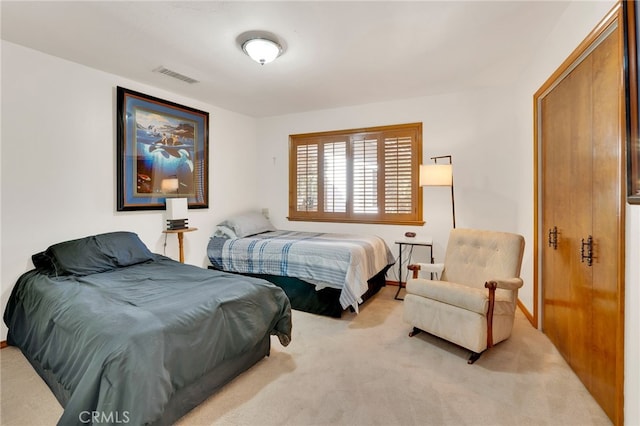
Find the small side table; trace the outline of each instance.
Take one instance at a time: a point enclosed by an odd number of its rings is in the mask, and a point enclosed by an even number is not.
[[[164,230],[163,233],[170,234],[177,234],[179,246],[179,258],[181,263],[184,263],[184,252],[183,239],[184,235],[182,235],[186,232],[190,232],[195,231],[199,228],[187,228],[183,229],[169,230]]]
[[[393,299],[400,300],[404,300],[398,297],[398,296],[402,288],[407,286],[403,286],[402,275],[403,269],[402,258],[403,246],[412,246],[410,247],[418,246],[429,247],[430,256],[429,254],[430,263],[434,264],[433,251],[433,244],[432,239],[416,240],[418,239],[410,239],[406,239],[394,241],[399,247],[399,253],[398,260],[399,264],[398,271],[398,289]]]

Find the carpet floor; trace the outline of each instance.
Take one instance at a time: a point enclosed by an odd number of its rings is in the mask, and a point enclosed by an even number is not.
[[[347,313],[340,319],[322,317],[297,311],[293,313],[293,339],[289,347],[283,347],[272,337],[272,354],[235,379],[181,419],[178,425],[508,425],[611,425],[610,421],[544,334],[533,328],[519,311],[512,336],[485,353],[474,365],[466,365],[468,351],[425,333],[409,338],[411,327],[402,321],[402,302],[393,299],[396,288],[388,286],[363,306],[359,314]],[[63,411],[51,392],[16,348],[9,347],[0,351],[0,425],[54,425]]]

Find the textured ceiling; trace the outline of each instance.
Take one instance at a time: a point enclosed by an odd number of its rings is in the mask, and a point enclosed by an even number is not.
[[[230,110],[257,117],[277,115],[436,94],[504,84],[516,79],[541,41],[545,39],[569,4],[562,1],[420,1],[332,2],[328,1],[256,2],[236,1],[156,2],[152,1],[64,2],[1,1],[2,39],[75,62],[167,90]],[[262,66],[252,61],[241,50],[236,39],[246,31],[266,31],[276,34],[286,47],[285,53],[273,63]],[[152,71],[161,65],[200,81],[192,85]]]

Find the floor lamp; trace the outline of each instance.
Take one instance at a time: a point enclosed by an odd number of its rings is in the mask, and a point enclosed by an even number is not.
[[[442,156],[430,157],[434,162],[434,164],[424,165],[420,165],[420,186],[451,186],[451,191],[452,214],[453,224],[453,228],[456,228],[455,211],[455,204],[453,178],[452,167],[452,155]],[[447,159],[449,164],[438,164],[438,159]]]

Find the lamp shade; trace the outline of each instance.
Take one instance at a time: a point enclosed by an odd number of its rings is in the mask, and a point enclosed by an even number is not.
[[[264,38],[254,38],[246,41],[242,46],[243,51],[250,57],[257,62],[263,65],[271,62],[277,58],[281,54],[282,50],[281,46],[274,41]]]
[[[166,198],[166,220],[182,220],[187,219],[188,213],[188,202],[187,198]]]
[[[429,165],[420,165],[420,186],[452,186],[453,181],[452,170],[452,164],[431,164]]]

